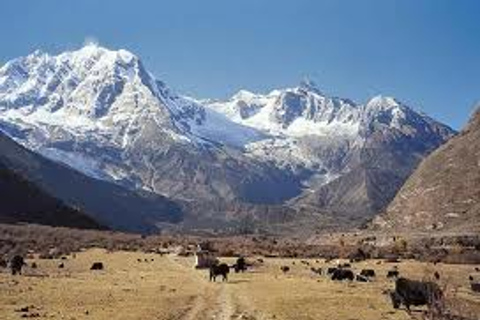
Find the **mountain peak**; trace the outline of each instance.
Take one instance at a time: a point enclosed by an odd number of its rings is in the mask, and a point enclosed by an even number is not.
[[[30,115],[40,109],[50,115],[61,110],[68,113],[92,119],[100,118],[108,114],[117,100],[122,102],[113,110],[130,110],[137,103],[130,96],[140,95],[155,102],[143,105],[148,106],[159,103],[156,99],[158,91],[153,78],[144,68],[137,56],[125,49],[111,50],[94,43],[89,43],[78,49],[61,53],[57,55],[49,55],[38,50],[27,56],[12,61],[11,66],[0,69],[0,98],[9,109],[22,110]]]
[[[400,102],[396,99],[393,97],[389,96],[377,95],[370,99],[367,103],[367,105],[372,106],[399,106],[400,104]]]
[[[317,85],[313,80],[308,78],[304,78],[300,83],[298,87],[298,88],[309,92],[313,92],[320,95],[323,95],[322,91],[321,91]]]
[[[93,59],[97,60],[101,58],[108,62],[113,63],[118,62],[122,63],[129,64],[135,61],[139,61],[139,59],[136,55],[129,51],[125,49],[112,50],[108,48],[99,45],[95,43],[89,43],[79,49],[74,51],[66,52],[66,54],[73,57],[81,60],[88,59]]]
[[[243,90],[240,90],[233,96],[232,97],[233,100],[250,100],[256,97],[257,95],[254,93],[250,91],[242,89]]]

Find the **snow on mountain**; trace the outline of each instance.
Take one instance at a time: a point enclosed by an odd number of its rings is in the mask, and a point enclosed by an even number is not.
[[[381,124],[390,129],[406,130],[406,126],[411,126],[410,118],[420,118],[427,119],[428,117],[421,115],[392,97],[376,96],[363,105],[357,104],[350,100],[336,97],[328,97],[319,90],[313,82],[302,82],[298,87],[276,90],[264,95],[252,93],[244,90],[240,91],[227,101],[215,101],[207,102],[208,107],[223,114],[233,121],[240,124],[254,128],[275,136],[292,137],[302,137],[311,135],[318,136],[342,136],[356,139],[363,135],[361,131],[374,123]],[[423,121],[431,123],[431,119]]]
[[[351,136],[358,133],[359,113],[358,108],[351,100],[327,97],[321,93],[319,89],[315,87],[313,83],[302,83],[299,87],[275,90],[265,95],[254,94],[247,91],[241,91],[225,102],[216,101],[207,106],[226,115],[233,121],[248,126],[279,136],[301,137],[307,135],[326,135],[334,133],[338,135],[344,134]]]
[[[9,62],[0,69],[0,121],[8,125],[3,129],[20,142],[52,159],[63,162],[85,173],[97,178],[108,176],[114,180],[126,174],[121,172],[111,172],[102,166],[101,160],[75,151],[75,147],[63,148],[56,144],[74,141],[78,144],[88,142],[104,148],[122,150],[135,141],[141,128],[150,120],[154,121],[162,133],[164,137],[180,143],[193,144],[225,143],[240,147],[263,136],[257,130],[233,123],[219,113],[204,108],[193,100],[176,95],[162,82],[157,80],[145,70],[140,60],[130,52],[125,50],[112,51],[94,44],[90,44],[76,51],[68,52],[53,56],[37,51],[27,57],[19,58]],[[19,130],[27,133],[28,137],[16,134]]]
[[[453,130],[389,97],[375,97],[363,105],[350,100],[326,95],[313,82],[305,81],[296,87],[274,90],[265,95],[242,90],[226,101],[201,101],[179,95],[147,71],[138,57],[126,50],[114,51],[92,44],[77,50],[54,55],[36,51],[30,55],[10,61],[0,68],[0,129],[24,145],[54,160],[62,162],[97,179],[111,180],[133,189],[143,189],[189,201],[227,201],[236,200],[258,203],[283,203],[305,193],[315,195],[314,201],[319,208],[338,198],[323,199],[330,191],[315,192],[336,181],[337,188],[367,188],[366,172],[374,167],[395,177],[390,189],[395,192],[421,158],[454,134]],[[338,180],[349,176],[355,178],[356,185]],[[358,194],[371,194],[363,189],[350,198],[355,200]],[[383,177],[374,177],[379,181],[387,181]],[[362,205],[372,199],[362,199]],[[401,169],[391,166],[398,163]]]
[[[265,139],[248,143],[244,148],[250,156],[274,162],[280,167],[301,168],[313,171],[310,181],[313,177],[322,184],[326,184],[333,179],[349,172],[352,166],[348,164],[363,148],[371,148],[372,135],[382,135],[386,137],[394,132],[411,137],[428,145],[430,140],[437,145],[453,134],[452,130],[428,117],[417,112],[391,97],[376,96],[363,105],[347,99],[326,96],[312,81],[303,81],[297,87],[275,90],[264,95],[242,90],[226,101],[210,101],[206,103],[207,107],[223,114],[234,122],[263,132],[267,135]],[[304,185],[312,184],[305,180]]]
[[[0,70],[0,99],[3,109],[9,111],[6,115],[21,117],[27,122],[61,125],[74,131],[107,130],[141,114],[150,113],[168,130],[176,132],[171,117],[185,113],[181,101],[146,71],[138,58],[126,50],[113,51],[91,44],[77,51],[63,53],[57,56],[53,56],[37,51],[31,55],[11,61]]]

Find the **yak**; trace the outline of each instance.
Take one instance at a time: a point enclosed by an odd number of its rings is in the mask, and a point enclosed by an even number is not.
[[[360,275],[364,276],[365,277],[375,277],[375,275],[376,275],[374,270],[372,269],[362,269],[360,273]]]
[[[281,266],[280,269],[283,273],[287,273],[290,269],[290,267],[288,266]]]
[[[354,278],[354,274],[351,270],[345,269],[336,269],[333,273],[331,277],[332,280],[342,281],[343,280],[348,280],[353,281],[355,277]]]
[[[91,267],[90,270],[103,270],[104,268],[104,266],[102,262],[94,262]]]
[[[480,293],[480,282],[472,282],[470,283],[471,289],[474,292]]]
[[[216,277],[221,275],[222,277],[222,281],[227,281],[228,279],[229,267],[227,264],[223,263],[219,264],[216,264],[211,266],[209,272],[210,277],[210,281],[216,281]]]
[[[12,275],[21,274],[22,269],[25,264],[26,264],[23,257],[19,255],[15,255],[10,261],[10,267],[12,274]]]
[[[310,270],[314,273],[320,275],[322,275],[322,268],[318,267],[320,268],[311,267]]]
[[[407,279],[402,277],[397,279],[395,283],[395,290],[390,293],[391,300],[394,308],[397,309],[403,304],[410,312],[410,306],[417,306],[426,305],[430,307],[440,307],[443,297],[443,293],[438,284],[431,282],[425,282]]]
[[[241,272],[245,272],[247,269],[247,265],[246,261],[244,257],[241,257],[236,260],[236,264],[234,266],[235,273]]]
[[[327,275],[333,274],[338,268],[334,267],[329,267],[327,270]]]
[[[399,276],[399,271],[397,270],[389,270],[387,273],[387,278],[394,278]]]

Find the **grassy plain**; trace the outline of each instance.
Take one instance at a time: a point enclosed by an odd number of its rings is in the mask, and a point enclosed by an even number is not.
[[[471,317],[480,316],[480,295],[472,293],[469,288],[468,275],[475,273],[473,265],[453,265],[406,261],[395,264],[371,260],[353,264],[353,269],[358,272],[363,268],[374,268],[378,276],[371,282],[334,282],[325,276],[320,276],[310,271],[311,267],[324,269],[336,262],[326,263],[321,259],[295,259],[263,258],[263,264],[252,258],[256,265],[244,274],[230,273],[229,282],[209,283],[206,270],[194,270],[192,257],[186,257],[118,251],[110,253],[102,249],[91,249],[87,251],[68,256],[66,260],[29,258],[28,264],[35,262],[38,268],[25,267],[23,276],[11,276],[5,269],[0,274],[0,319],[5,320],[26,318],[53,319],[97,319],[101,320],[126,319],[216,319],[225,320],[229,319],[356,320],[394,320],[421,319],[421,312],[417,311],[410,315],[403,309],[397,310],[393,309],[387,296],[381,292],[394,287],[393,282],[385,277],[386,271],[397,265],[401,274],[410,278],[422,279],[431,278],[436,270],[440,275],[440,284],[444,287],[449,301]],[[97,261],[106,265],[103,271],[91,271],[90,266]],[[285,274],[279,269],[287,264],[291,270]],[[234,260],[230,258],[222,260],[232,264]],[[57,268],[62,262],[65,268]]]

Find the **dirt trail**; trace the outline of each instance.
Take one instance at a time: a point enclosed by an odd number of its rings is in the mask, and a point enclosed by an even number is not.
[[[184,264],[177,260],[174,256],[170,256],[169,259],[185,272],[192,280],[197,282],[204,289],[201,295],[195,298],[191,306],[186,314],[181,319],[187,320],[200,319],[231,320],[256,320],[257,318],[249,314],[241,305],[238,299],[232,291],[232,287],[235,283],[225,282],[210,282],[206,275],[206,271],[202,272]]]

